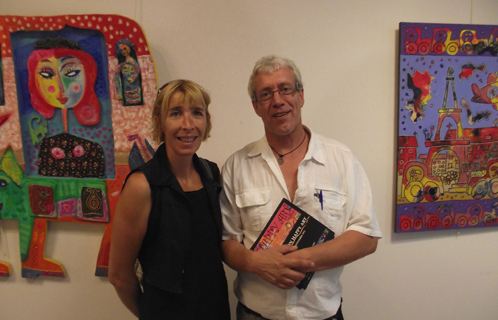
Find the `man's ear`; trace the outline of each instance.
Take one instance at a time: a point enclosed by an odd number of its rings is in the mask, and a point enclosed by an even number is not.
[[[301,88],[299,91],[299,95],[302,101],[301,109],[304,105],[304,100],[305,102],[304,97],[304,88]]]
[[[262,116],[259,113],[258,102],[253,100],[251,100],[253,107],[254,110],[256,114],[260,117]]]

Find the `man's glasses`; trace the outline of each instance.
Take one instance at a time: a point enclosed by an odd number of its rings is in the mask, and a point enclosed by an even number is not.
[[[275,92],[279,92],[280,95],[289,95],[301,89],[301,87],[302,87],[300,83],[295,83],[294,85],[286,84],[284,84],[280,86],[275,90],[271,90],[269,89],[260,91],[256,93],[255,92],[254,99],[257,103],[258,102],[270,100],[273,96]]]

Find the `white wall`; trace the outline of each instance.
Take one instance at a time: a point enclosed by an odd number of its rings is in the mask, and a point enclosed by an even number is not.
[[[216,161],[221,166],[230,153],[263,135],[262,123],[253,111],[246,90],[247,80],[255,61],[263,55],[274,53],[292,58],[300,67],[304,79],[305,95],[304,122],[315,131],[343,142],[351,147],[364,166],[371,180],[376,206],[384,236],[375,254],[349,265],[343,275],[345,316],[349,319],[401,319],[405,320],[432,319],[467,319],[496,320],[498,315],[498,252],[496,228],[457,231],[453,230],[408,234],[393,234],[395,193],[397,74],[398,22],[498,24],[495,0],[381,0],[377,1],[341,0],[300,1],[296,0],[209,0],[98,0],[76,1],[0,0],[0,15],[50,15],[87,13],[118,14],[130,17],[140,23],[148,39],[157,68],[159,84],[177,78],[190,78],[201,84],[211,92],[214,123],[212,137],[200,150],[200,155]],[[98,227],[58,223],[50,223],[46,255],[63,262],[69,276],[64,279],[41,278],[36,280],[21,279],[17,223],[1,220],[0,259],[12,262],[13,274],[9,279],[0,279],[0,320],[23,319],[134,319],[121,304],[107,280],[92,276],[103,229]],[[229,280],[235,275],[229,271]]]

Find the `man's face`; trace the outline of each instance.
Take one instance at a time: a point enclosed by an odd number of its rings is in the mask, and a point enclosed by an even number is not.
[[[252,101],[256,114],[262,118],[265,128],[266,135],[271,134],[278,136],[284,136],[293,133],[297,128],[302,126],[301,109],[304,104],[304,93],[303,88],[289,95],[281,95],[278,91],[274,92],[273,97],[265,101]],[[254,80],[254,88],[256,93],[265,90],[276,90],[284,85],[288,85],[295,86],[295,81],[291,69],[284,67],[272,73],[259,73]]]

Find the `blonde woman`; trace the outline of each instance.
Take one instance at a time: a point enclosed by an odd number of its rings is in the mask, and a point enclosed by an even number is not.
[[[195,154],[202,142],[208,138],[211,127],[211,121],[208,109],[210,98],[207,92],[196,83],[188,80],[175,80],[160,88],[153,110],[153,137],[156,142],[161,143],[152,160],[129,174],[117,206],[113,226],[110,257],[109,278],[123,303],[131,312],[142,320],[157,319],[230,319],[226,278],[222,263],[221,240],[221,214],[219,204],[219,169],[215,163],[200,158]],[[134,271],[135,262],[138,257],[143,270],[143,292]]]

